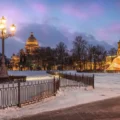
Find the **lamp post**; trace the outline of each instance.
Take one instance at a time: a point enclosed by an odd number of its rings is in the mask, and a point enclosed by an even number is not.
[[[8,77],[8,74],[7,69],[5,63],[4,50],[4,45],[5,47],[4,42],[4,41],[6,38],[14,36],[14,35],[16,28],[14,24],[12,25],[11,26],[11,34],[8,34],[6,28],[6,20],[3,16],[0,20],[0,39],[2,39],[2,58],[1,63],[0,76],[1,78]]]

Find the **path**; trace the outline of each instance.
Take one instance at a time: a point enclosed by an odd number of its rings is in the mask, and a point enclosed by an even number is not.
[[[101,101],[97,102],[90,103],[86,104],[73,107],[59,110],[50,112],[45,112],[41,114],[38,114],[36,115],[23,118],[15,119],[11,119],[14,120],[120,120],[120,97],[116,97],[118,98],[114,98]]]

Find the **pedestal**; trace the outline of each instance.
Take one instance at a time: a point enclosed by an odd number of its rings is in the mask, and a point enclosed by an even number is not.
[[[9,77],[8,74],[7,69],[5,65],[5,60],[3,56],[2,58],[0,71],[0,78],[8,78]]]

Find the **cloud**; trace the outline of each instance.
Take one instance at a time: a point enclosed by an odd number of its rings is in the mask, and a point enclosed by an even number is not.
[[[56,47],[57,44],[62,41],[63,42],[68,46],[68,49],[71,49],[72,47],[72,41],[75,39],[76,35],[82,35],[86,38],[84,39],[88,41],[92,44],[93,43],[99,44],[99,42],[93,37],[92,37],[89,35],[86,36],[86,33],[85,35],[83,34],[77,33],[79,34],[73,33],[71,32],[69,27],[64,25],[59,27],[59,29],[52,25],[46,24],[34,24],[30,23],[28,24],[24,24],[22,28],[18,30],[14,37],[10,38],[9,39],[5,41],[5,54],[9,57],[14,53],[18,53],[20,49],[24,48],[25,46],[25,44],[27,40],[30,35],[30,32],[33,32],[34,34],[34,35],[40,44],[40,47],[48,46],[52,47]],[[0,45],[1,47],[1,43]]]
[[[88,7],[88,12],[89,16],[95,16],[102,15],[104,12],[104,8],[98,4],[94,3],[92,4]]]
[[[106,28],[101,28],[96,31],[96,35],[101,39],[104,40],[108,40],[112,42],[116,39],[120,39],[117,37],[120,37],[119,33],[120,35],[120,23],[114,23],[110,25],[105,27]]]
[[[104,29],[99,29],[96,34],[97,37],[102,40],[110,40],[111,37],[110,34],[107,33],[109,32]]]
[[[6,39],[5,42],[5,55],[10,58],[13,53],[18,53],[20,49],[22,49],[24,46],[24,44],[16,40],[15,39],[13,36],[12,38]],[[1,47],[1,43],[0,41],[0,45]],[[1,53],[1,48],[0,51]]]
[[[120,32],[120,23],[114,23],[116,24],[112,24],[109,28],[106,29],[110,34],[114,33],[112,34],[119,34]]]
[[[120,8],[120,1],[117,1],[116,3],[116,7],[119,8]]]
[[[33,9],[37,12],[44,14],[47,14],[48,10],[48,8],[45,4],[39,3],[32,3],[31,5]]]
[[[62,41],[63,42],[68,45],[69,48],[70,44],[70,43],[68,39],[64,34],[62,30],[59,29],[59,30],[55,27],[51,25],[47,24],[26,24],[28,25],[23,25],[23,27],[17,31],[17,32],[14,37],[10,38],[5,41],[5,54],[9,57],[14,53],[18,53],[19,50],[23,48],[24,48],[25,44],[27,40],[30,35],[31,32],[35,33],[34,34],[34,35],[40,44],[40,47],[48,46],[52,47],[56,47],[57,44]],[[1,42],[0,45],[1,47]]]
[[[70,41],[74,40],[73,39],[73,33],[76,31],[73,31],[70,27],[63,23],[62,22],[58,28],[68,39]]]
[[[25,42],[19,38],[18,37],[14,37],[14,41],[15,40],[20,43],[25,44]]]
[[[56,18],[58,17],[54,17],[50,16],[52,17],[47,16],[42,19],[42,24],[44,24],[55,25],[55,26],[59,24],[61,22],[60,19]]]
[[[46,46],[50,46],[55,47],[58,42],[63,41],[66,43],[68,42],[67,36],[66,38],[63,33],[61,33],[63,32],[57,29],[57,28],[52,25],[46,24],[28,24],[27,26],[23,27],[23,29],[22,29],[19,31],[18,31],[17,35],[20,39],[24,40],[23,39],[25,40],[29,37],[30,33],[30,32],[34,32],[34,34],[36,38],[40,43]]]
[[[104,9],[99,5],[95,3],[91,3],[93,4],[86,4],[82,5],[76,4],[65,4],[62,8],[62,12],[71,16],[73,16],[79,19],[81,19],[85,20],[89,18],[90,18],[103,14]]]
[[[64,5],[62,9],[63,13],[73,16],[74,16],[80,19],[84,19],[88,18],[87,14],[84,12],[80,11],[80,9],[75,7],[76,6],[68,5]]]
[[[0,6],[1,10],[0,11],[0,15],[1,17],[4,16],[6,17],[7,21],[8,24],[17,23],[22,21],[26,22],[24,21],[28,21],[28,18],[27,20],[25,15],[19,8],[12,4],[8,4],[6,3],[5,5],[1,3]]]

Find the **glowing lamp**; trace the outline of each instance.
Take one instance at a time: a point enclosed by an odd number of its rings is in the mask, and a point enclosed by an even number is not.
[[[5,26],[2,22],[0,25],[0,30],[4,29]]]
[[[4,24],[6,23],[6,20],[4,16],[1,18],[1,23]]]
[[[7,31],[5,28],[3,31],[4,35]]]
[[[12,25],[11,26],[11,32],[15,32],[16,28],[14,24]]]

